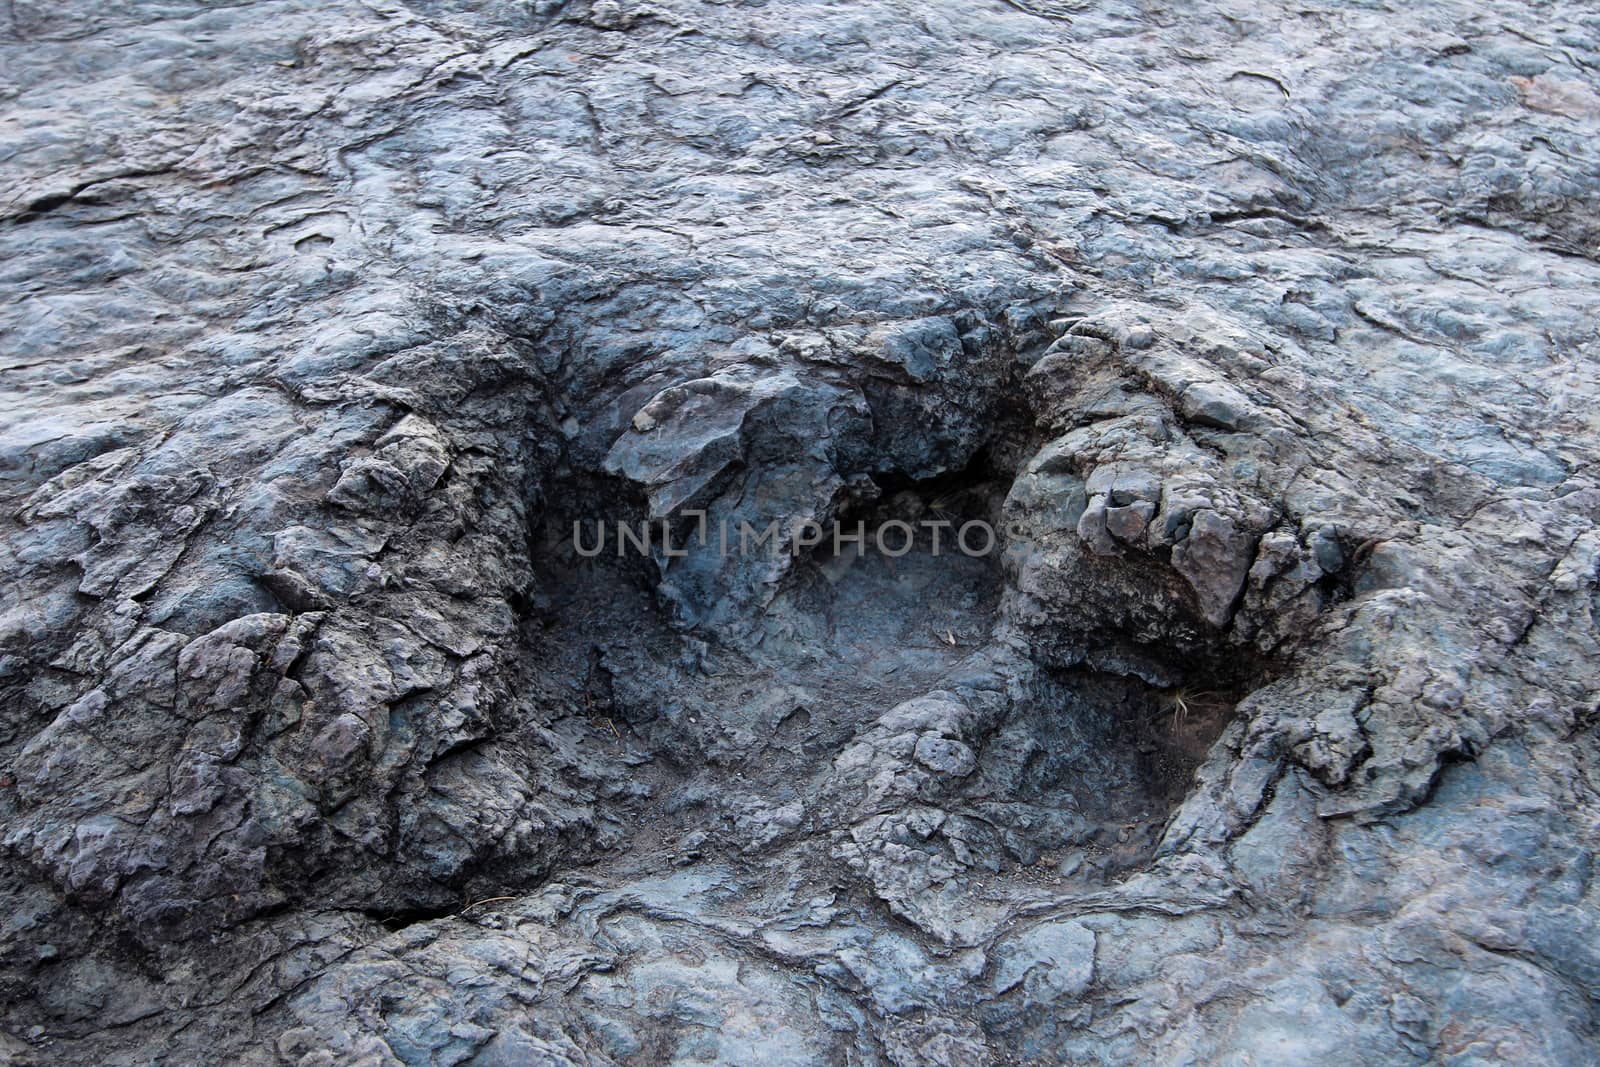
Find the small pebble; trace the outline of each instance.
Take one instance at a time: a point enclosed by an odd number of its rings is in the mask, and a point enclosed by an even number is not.
[[[1143,324],[1138,324],[1129,328],[1123,338],[1122,343],[1123,347],[1136,350],[1149,348],[1154,343],[1155,337],[1154,331],[1150,326]]]

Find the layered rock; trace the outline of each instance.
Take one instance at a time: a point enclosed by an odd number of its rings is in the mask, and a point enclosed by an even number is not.
[[[1125,4],[738,5],[689,3],[17,3],[1,33],[0,330],[0,544],[0,1059],[20,1063],[485,1063],[1578,1063],[1594,1058],[1600,487],[1596,485],[1596,23],[1579,5],[1157,9]],[[795,545],[808,523],[920,528],[905,555]],[[577,553],[573,521],[667,527],[676,551]],[[695,527],[777,523],[778,552],[725,553]],[[935,552],[923,521],[998,529],[993,555]]]

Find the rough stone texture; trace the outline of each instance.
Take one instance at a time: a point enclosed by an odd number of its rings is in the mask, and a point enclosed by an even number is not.
[[[20,1064],[1195,1063],[1576,1064],[1600,1058],[1600,903],[1593,870],[1600,827],[1600,483],[1600,17],[1578,2],[1145,6],[1056,0],[884,2],[11,0],[0,33],[0,848],[0,1061]],[[784,547],[814,522],[985,518],[1003,528],[1003,553],[715,552],[686,512],[777,527]],[[666,521],[651,558],[575,555],[573,521]]]

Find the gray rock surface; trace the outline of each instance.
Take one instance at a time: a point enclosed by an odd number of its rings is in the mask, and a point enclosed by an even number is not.
[[[890,2],[11,0],[0,41],[0,1062],[22,1064],[1407,1064],[1578,1064],[1599,1058],[1600,618],[1600,18],[1579,2],[1161,6],[1052,0]],[[939,554],[927,528],[907,553],[788,546],[833,522],[950,522]],[[653,523],[651,554],[577,554],[572,525]],[[696,530],[776,523],[775,551],[724,554]],[[1003,531],[994,555],[952,553],[947,538],[977,519]]]

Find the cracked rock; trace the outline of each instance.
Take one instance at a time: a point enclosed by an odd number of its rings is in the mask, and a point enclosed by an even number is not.
[[[688,0],[12,2],[0,36],[0,1062],[33,1065],[1013,1064],[1572,1064],[1596,1062],[1600,676],[1600,106],[1600,26],[1587,5],[1152,5],[1041,0],[740,4]]]

